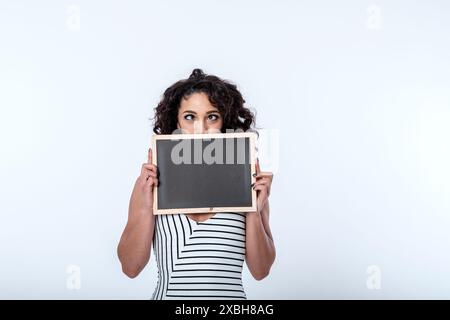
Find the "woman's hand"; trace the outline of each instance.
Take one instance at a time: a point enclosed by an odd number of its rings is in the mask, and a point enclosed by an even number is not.
[[[273,172],[261,172],[259,163],[259,159],[257,159],[256,166],[256,176],[255,174],[256,181],[253,185],[253,189],[257,191],[257,211],[260,212],[262,211],[266,204],[270,193],[271,184],[273,179]]]
[[[132,206],[132,210],[135,210],[139,212],[152,212],[153,208],[153,195],[154,187],[158,185],[157,172],[157,167],[152,164],[152,149],[150,148],[148,152],[148,162],[143,164],[141,168],[141,172],[136,182],[132,193],[130,205]]]

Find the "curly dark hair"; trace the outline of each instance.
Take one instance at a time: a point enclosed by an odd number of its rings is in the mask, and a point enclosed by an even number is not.
[[[236,85],[226,80],[221,79],[217,76],[205,74],[201,69],[194,69],[188,79],[179,80],[164,91],[162,99],[154,110],[155,112],[153,132],[157,134],[172,134],[177,128],[177,120],[181,99],[189,97],[192,93],[205,93],[208,97],[211,104],[217,108],[222,117],[223,121],[221,132],[225,133],[227,129],[250,131],[257,131],[251,128],[255,126],[255,114],[246,107],[244,107],[245,100],[239,91]]]

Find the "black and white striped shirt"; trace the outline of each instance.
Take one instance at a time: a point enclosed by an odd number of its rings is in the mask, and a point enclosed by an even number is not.
[[[153,247],[158,269],[158,282],[151,299],[157,300],[162,299],[247,299],[242,284],[242,268],[245,257],[245,214],[237,213],[220,212],[203,222],[196,222],[184,214],[164,215],[156,215],[155,220],[155,227],[153,243]]]

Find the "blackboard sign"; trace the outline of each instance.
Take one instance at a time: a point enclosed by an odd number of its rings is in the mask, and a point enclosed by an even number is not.
[[[256,211],[256,191],[250,186],[256,181],[253,175],[256,171],[255,164],[255,132],[239,132],[235,133],[181,134],[159,135],[152,135],[153,164],[158,167],[158,185],[154,190],[154,214],[198,213],[219,212],[247,212]]]

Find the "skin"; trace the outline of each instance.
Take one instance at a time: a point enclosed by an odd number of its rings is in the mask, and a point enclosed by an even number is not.
[[[153,213],[153,189],[158,183],[156,176],[157,168],[152,163],[152,149],[148,151],[148,161],[141,166],[141,172],[135,183],[131,196],[129,205],[128,220],[118,246],[118,256],[121,263],[123,272],[130,278],[135,278],[143,269],[149,261],[154,230],[155,220]],[[256,166],[256,181],[252,187],[257,191],[257,211],[246,213],[246,255],[245,259],[249,270],[256,280],[261,280],[267,276],[275,259],[276,252],[269,224],[269,197],[273,174],[269,172],[261,172],[258,160]],[[206,94],[202,93],[193,93],[186,99],[182,99],[178,113],[178,127],[184,133],[212,133],[221,131],[223,121],[218,109],[211,104]],[[200,213],[187,215],[192,219],[199,222],[204,221],[212,217],[216,213]]]

